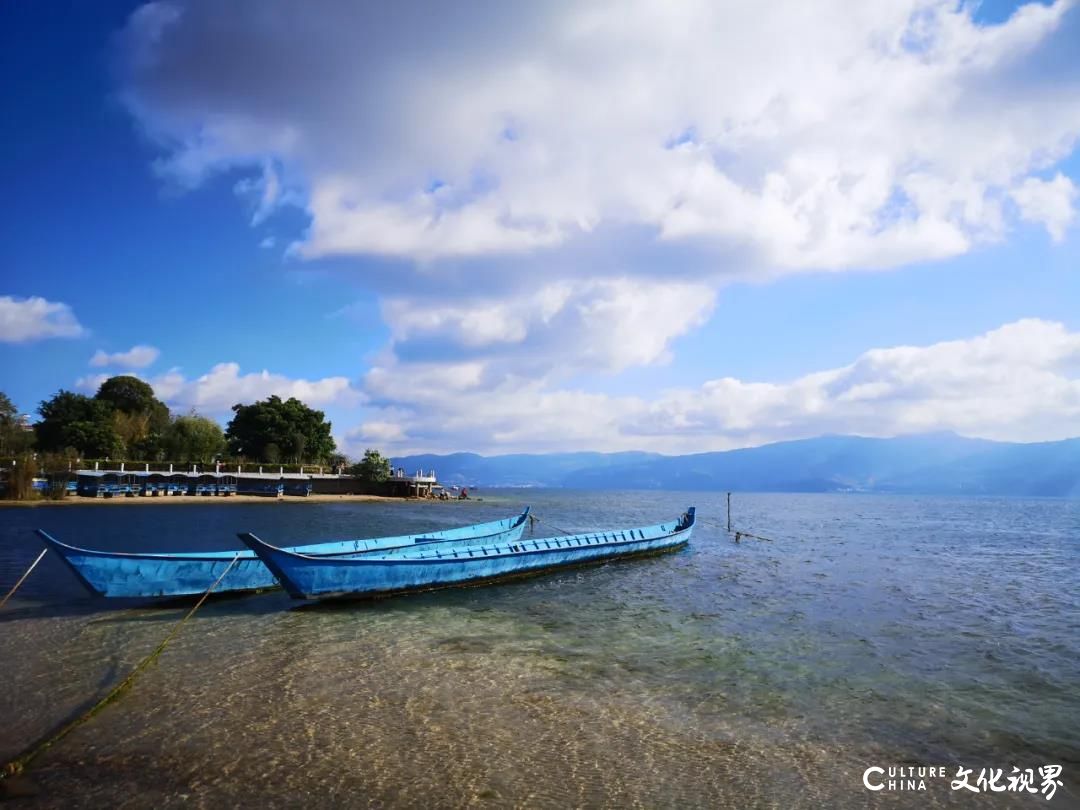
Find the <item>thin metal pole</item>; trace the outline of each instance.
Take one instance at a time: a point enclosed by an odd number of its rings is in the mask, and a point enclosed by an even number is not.
[[[38,556],[27,570],[3,599],[0,603],[0,608],[2,608],[35,568],[48,551],[46,547]]]
[[[731,531],[731,492],[727,492],[727,532],[730,533]]]

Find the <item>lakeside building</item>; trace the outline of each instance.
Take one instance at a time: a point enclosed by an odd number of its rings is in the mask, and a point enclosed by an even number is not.
[[[432,497],[436,489],[440,489],[435,470],[426,471],[420,470],[409,476],[403,467],[392,468],[392,473],[387,482],[389,490],[389,494],[401,497]]]
[[[177,469],[172,463],[161,469],[145,463],[141,469],[127,469],[125,463],[120,462],[117,469],[102,470],[97,462],[95,468],[74,470],[74,493],[84,497],[226,496],[237,494],[277,497],[316,494],[367,494],[371,487],[356,477],[314,466],[294,472],[286,472],[284,466],[261,465],[255,470],[245,469],[243,465],[190,465],[190,469]],[[430,497],[438,485],[435,470],[409,475],[400,469],[386,482],[387,494],[403,497]]]

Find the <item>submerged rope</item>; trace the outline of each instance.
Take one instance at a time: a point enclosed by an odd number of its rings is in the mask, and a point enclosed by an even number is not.
[[[22,576],[7,594],[0,603],[0,608],[4,607],[10,598],[24,582],[48,551],[46,547],[38,556]]]
[[[733,535],[735,543],[739,543],[742,538],[750,538],[770,542],[774,541],[770,538],[758,535],[742,530],[733,530],[729,532],[724,525],[708,519],[697,518],[697,521],[715,528],[726,533]]]
[[[757,535],[744,531],[735,531],[735,542],[739,544],[741,537],[748,537],[750,538],[768,542],[773,542],[771,538],[769,538]]]
[[[176,623],[161,643],[129,673],[127,677],[111,690],[108,694],[80,716],[64,725],[60,729],[19,756],[4,765],[0,772],[0,787],[3,779],[21,774],[31,762],[76,728],[86,722],[120,696],[134,681],[139,674],[144,670],[158,657],[181,628],[195,613],[241,557],[238,553],[221,574],[210,586],[186,615]]]

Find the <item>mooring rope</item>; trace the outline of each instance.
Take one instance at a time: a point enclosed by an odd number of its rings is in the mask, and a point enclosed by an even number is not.
[[[773,542],[771,538],[761,536],[740,530],[741,531],[735,531],[735,542],[739,543],[742,537],[747,537],[768,542]]]
[[[570,532],[555,525],[539,517],[532,513],[530,513],[530,529],[533,522],[541,522],[550,527],[561,535],[572,535],[576,533]]]
[[[705,524],[724,532],[728,531],[724,525],[708,519],[699,517],[695,517],[695,522]]]
[[[735,543],[740,543],[742,538],[750,538],[773,543],[772,539],[745,531],[741,530],[732,530],[730,533],[734,538]],[[530,520],[530,527],[535,523],[543,523],[559,533],[563,535],[572,535],[573,533],[559,527],[541,518],[530,512],[529,518]],[[719,523],[698,517],[696,521],[713,527],[727,533],[726,527]]]
[[[713,527],[721,531],[732,534],[735,542],[739,543],[742,538],[746,537],[768,542],[774,542],[771,538],[758,535],[742,530],[731,530],[729,533],[724,525],[707,519],[697,518],[699,522]]]
[[[77,718],[67,723],[54,733],[16,758],[5,764],[0,772],[0,780],[21,774],[31,762],[76,728],[86,722],[112,702],[133,683],[137,676],[144,670],[158,657],[181,628],[195,613],[241,557],[238,553],[221,574],[202,595],[197,602],[183,618],[176,623],[161,643],[129,673],[127,677],[116,686],[103,698]]]
[[[49,551],[46,547],[38,556],[22,576],[7,594],[0,603],[0,608],[3,608],[11,597],[23,583],[45,555]]]

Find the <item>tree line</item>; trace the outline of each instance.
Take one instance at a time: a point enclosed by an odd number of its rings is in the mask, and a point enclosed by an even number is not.
[[[224,430],[216,421],[196,413],[173,414],[147,383],[129,374],[107,378],[92,397],[62,389],[38,406],[39,419],[28,432],[18,422],[18,414],[11,400],[0,392],[0,456],[13,456],[30,451],[74,458],[123,459],[153,462],[209,463],[216,460],[344,466],[349,462],[337,449],[324,413],[310,408],[296,398],[282,399],[276,395],[254,403],[233,405],[233,416]]]

